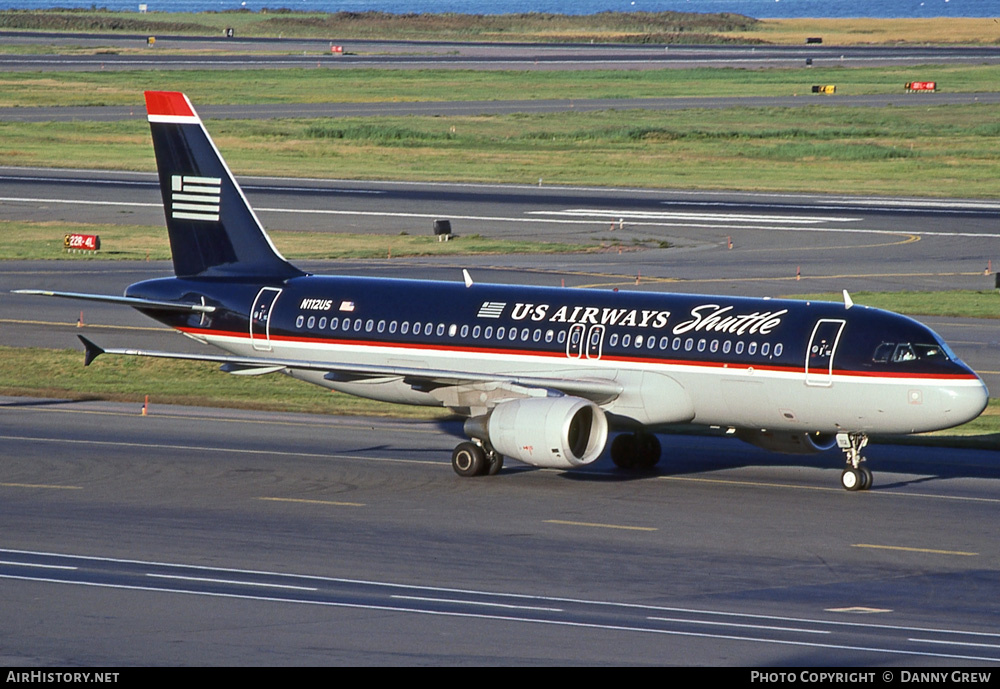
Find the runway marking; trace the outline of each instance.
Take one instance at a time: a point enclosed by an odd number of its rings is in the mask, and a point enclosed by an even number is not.
[[[446,599],[430,597],[406,596],[402,595],[391,595],[391,599],[409,600],[423,602],[447,603],[476,606],[491,607],[507,609],[522,610],[544,611],[549,612],[564,612],[564,609],[560,608],[533,606],[527,606],[497,603],[470,600],[466,599]]]
[[[283,457],[322,459],[341,459],[406,464],[424,464],[434,466],[440,466],[444,463],[440,461],[416,460],[360,455],[338,454],[326,454],[264,449],[249,449],[200,446],[175,445],[160,443],[136,443],[113,441],[14,436],[0,436],[1,440],[13,440],[56,443],[150,449],[178,450],[205,453],[214,452],[228,454],[263,455]]]
[[[203,583],[210,583],[231,584],[243,586],[253,586],[267,588],[295,590],[315,592],[319,590],[317,587],[310,587],[254,582],[242,580],[231,580],[202,577],[196,577],[177,575],[171,575],[152,573],[145,573],[146,577],[174,580],[189,581]]]
[[[681,476],[658,476],[659,480],[694,482],[741,486],[803,490],[843,493],[844,488],[824,486],[811,486],[731,479],[724,479]],[[966,502],[979,502],[989,504],[1000,504],[1000,498],[983,498],[963,496],[951,496],[922,493],[915,493],[881,490],[877,488],[871,490],[858,492],[855,496],[865,499],[873,499],[877,497],[912,498],[921,498],[939,500]]]
[[[769,253],[784,252],[806,251],[810,252],[823,251],[847,251],[859,249],[878,248],[893,246],[900,246],[921,241],[921,236],[917,235],[912,235],[900,241],[876,243],[874,244],[843,244],[834,246],[822,247],[817,246],[799,247],[790,247],[784,248],[780,247],[748,249],[740,247],[739,249],[740,253],[752,253],[765,252]]]
[[[727,222],[768,223],[781,222],[793,224],[816,224],[826,222],[859,222],[860,218],[818,216],[792,216],[737,213],[678,211],[650,211],[587,209],[566,209],[554,211],[543,210],[537,211],[527,211],[528,215],[540,215],[564,217],[593,217],[605,222],[609,220],[641,220],[645,221],[674,220],[698,220],[706,222]]]
[[[995,649],[1000,648],[1000,645],[992,644],[977,643],[930,639],[914,638],[909,638],[908,641],[919,643],[938,644],[946,645]]]
[[[20,566],[44,569],[64,570],[71,571],[76,571],[80,568],[74,566],[52,565],[28,562],[8,561],[0,561],[0,565],[16,566]]]
[[[310,499],[279,498],[277,497],[257,497],[258,500],[278,502],[282,502],[325,505],[334,506],[339,506],[362,507],[367,506],[363,503],[334,501]]]
[[[710,625],[743,628],[757,629],[771,631],[779,631],[812,634],[831,634],[832,632],[828,630],[822,630],[764,625],[757,625],[715,621],[650,616],[647,619],[655,621],[660,621],[700,625]]]
[[[41,484],[13,483],[0,483],[0,487],[15,488],[47,489],[72,490],[81,490],[84,488],[77,486],[67,486],[63,485]]]
[[[791,275],[785,276],[743,277],[739,278],[738,282],[770,282],[824,280],[850,280],[888,278],[962,277],[982,276],[982,271],[929,273],[897,273],[863,274],[819,275],[796,275],[790,270]],[[640,283],[682,282],[690,284],[701,283],[734,283],[734,278],[665,278],[640,276]],[[581,284],[573,287],[579,289],[608,287],[634,284],[636,278],[632,276],[624,276],[613,282]]]
[[[221,422],[239,424],[266,425],[315,428],[315,423],[305,422],[281,421],[265,416],[269,414],[291,414],[295,412],[280,412],[264,411],[255,413],[265,415],[264,418],[243,419],[223,416],[175,413],[159,411],[149,414],[147,418],[204,420],[209,418],[213,422]],[[119,411],[92,410],[76,408],[50,407],[33,407],[32,412],[117,416],[134,418],[136,414],[131,412]],[[416,433],[428,435],[440,436],[442,431],[413,427],[417,423],[423,423],[423,420],[415,420],[415,424],[393,423],[390,417],[377,417],[381,422],[384,418],[385,423],[379,423],[380,427],[391,428],[395,430],[404,430],[409,433]],[[374,431],[374,427],[369,423],[362,422],[356,423],[323,419],[327,426],[347,430]],[[343,418],[333,415],[323,415],[331,419]],[[66,405],[79,404],[75,401],[67,401]],[[0,404],[0,410],[12,405]]]
[[[643,527],[622,525],[582,522],[550,519],[543,522],[560,525],[579,526],[625,530],[644,531],[649,532],[654,531],[658,531],[658,528],[650,527]]]
[[[978,556],[981,554],[974,552],[956,551],[922,548],[884,545],[866,544],[853,544],[852,547],[861,548],[889,550],[920,553],[965,556]]]

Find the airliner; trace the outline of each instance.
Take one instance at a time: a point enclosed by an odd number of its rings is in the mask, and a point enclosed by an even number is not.
[[[126,288],[124,296],[27,290],[23,293],[124,304],[224,353],[198,354],[103,348],[83,337],[86,366],[102,353],[210,361],[236,376],[281,373],[331,389],[375,400],[442,407],[464,416],[467,440],[454,447],[451,466],[461,476],[496,475],[507,456],[532,466],[567,470],[592,463],[604,454],[611,431],[610,458],[625,469],[649,469],[659,461],[662,449],[655,430],[680,425],[714,428],[757,446],[778,452],[815,453],[839,447],[844,456],[841,486],[853,492],[873,485],[863,452],[870,434],[908,434],[944,429],[975,419],[986,406],[988,395],[984,382],[930,329],[910,318],[853,303],[845,290],[843,303],[475,283],[467,271],[453,282],[306,274],[287,261],[274,246],[188,99],[182,92],[145,92],[175,277],[141,281]]]

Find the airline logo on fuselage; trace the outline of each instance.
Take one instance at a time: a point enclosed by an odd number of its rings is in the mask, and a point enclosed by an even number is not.
[[[558,306],[517,302],[510,308],[509,317],[516,321],[528,320],[538,322],[581,324],[660,329],[666,328],[670,322],[671,312],[666,310],[581,306]],[[690,318],[674,325],[673,334],[681,334],[689,332],[713,332],[739,335],[748,334],[767,335],[780,324],[788,309],[773,311],[758,311],[743,314],[735,313],[733,306],[723,306],[716,304],[704,304],[691,309]],[[484,302],[477,313],[477,317],[495,319],[502,318],[506,309],[506,302]]]
[[[171,217],[174,219],[218,222],[220,217],[221,187],[221,178],[184,175],[172,175],[171,180]]]

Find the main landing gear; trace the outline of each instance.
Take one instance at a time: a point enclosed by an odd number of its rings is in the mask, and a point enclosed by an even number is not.
[[[871,487],[873,480],[872,472],[862,464],[867,460],[860,454],[868,442],[868,437],[862,433],[838,433],[837,438],[838,445],[845,454],[847,466],[841,474],[841,482],[843,487],[849,491],[867,490]]]
[[[493,450],[488,450],[477,442],[465,441],[456,446],[452,455],[452,463],[454,471],[459,475],[465,477],[489,475],[496,475],[503,466],[503,456]]]
[[[634,469],[647,470],[651,469],[659,462],[661,455],[661,444],[654,434],[642,432],[636,433],[624,433],[617,436],[612,443],[610,453],[612,459],[616,466],[625,469]]]

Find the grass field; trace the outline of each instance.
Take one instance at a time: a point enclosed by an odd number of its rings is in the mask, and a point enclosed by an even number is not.
[[[547,184],[755,190],[995,198],[1000,169],[1000,106],[980,104],[954,107],[872,108],[811,107],[705,110],[527,114],[468,117],[391,117],[327,120],[214,121],[208,126],[235,173],[361,179],[442,180],[537,184],[540,178]],[[0,165],[152,170],[153,158],[145,122],[55,122],[37,124],[0,121]]]
[[[559,98],[563,100],[702,96],[800,96],[815,99],[810,90],[813,84],[835,84],[839,95],[901,94],[907,81],[937,81],[941,90],[952,92],[993,92],[1000,78],[1000,65],[939,65],[868,68],[806,67],[757,69],[707,68],[620,71],[616,70],[490,71],[432,69],[410,70],[372,69],[325,69],[321,60],[318,68],[271,70],[192,70],[92,72],[11,72],[0,74],[0,107],[57,106],[122,106],[143,109],[143,90],[177,90],[186,92],[195,104],[226,104],[529,100]],[[915,101],[927,96],[913,94]]]
[[[112,225],[54,222],[38,223],[0,221],[0,260],[170,260],[170,251],[165,228],[158,226]],[[389,258],[395,257],[527,253],[556,253],[577,252],[605,248],[598,245],[534,242],[488,238],[477,235],[457,235],[449,242],[440,242],[432,235],[364,235],[341,233],[269,230],[269,234],[283,255],[295,260]],[[101,251],[94,253],[68,253],[63,246],[64,236],[69,233],[96,234],[101,238]]]

